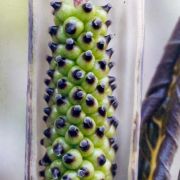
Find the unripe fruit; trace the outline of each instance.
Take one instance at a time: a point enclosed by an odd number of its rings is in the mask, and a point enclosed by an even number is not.
[[[67,1],[58,2],[54,0],[51,4],[54,10],[53,12],[55,25],[49,27],[49,33],[52,39],[49,45],[52,55],[47,57],[47,61],[49,65],[44,82],[46,86],[46,91],[44,95],[44,99],[48,106],[44,110],[44,114],[43,119],[47,126],[44,132],[44,136],[40,142],[46,149],[45,154],[38,164],[45,167],[39,174],[46,180],[112,180],[116,172],[117,166],[114,162],[118,145],[115,138],[116,130],[118,122],[114,116],[114,113],[118,105],[117,99],[112,94],[116,88],[115,77],[108,75],[114,64],[111,60],[113,52],[112,48],[107,49],[108,45],[112,38],[107,32],[111,22],[107,17],[111,7],[110,3],[104,6],[95,6],[92,2],[88,1],[75,6]]]

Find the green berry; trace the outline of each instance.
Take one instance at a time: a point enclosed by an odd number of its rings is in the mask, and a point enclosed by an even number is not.
[[[47,76],[44,82],[46,86],[46,92],[44,96],[47,106],[44,110],[44,114],[43,119],[47,126],[44,132],[44,136],[40,142],[46,149],[46,153],[38,163],[45,168],[39,173],[46,180],[112,180],[117,168],[114,163],[116,153],[118,146],[115,140],[116,130],[118,123],[114,116],[115,111],[118,105],[117,99],[112,94],[116,87],[115,77],[108,75],[113,65],[111,59],[113,52],[113,48],[107,49],[109,43],[112,37],[107,32],[111,22],[107,17],[111,7],[110,3],[104,6],[95,6],[92,2],[88,1],[81,3],[75,7],[72,1],[63,1],[59,2],[55,1],[50,4],[54,9],[53,13],[55,25],[50,27],[49,31],[52,41],[49,45],[52,55],[47,57],[49,68],[47,72]]]
[[[98,102],[91,94],[87,94],[86,99],[85,97],[83,104],[82,102],[82,107],[83,111],[87,114],[91,114],[96,112],[98,107]]]
[[[92,163],[86,160],[84,160],[81,165],[80,168],[79,167],[77,174],[79,178],[80,176],[80,179],[85,180],[91,180],[94,176],[94,167]]]
[[[77,8],[77,12],[76,13],[77,17],[83,21],[87,21],[93,19],[96,11],[95,7],[90,1],[88,2],[87,2],[81,5]]]
[[[77,40],[77,43],[80,48],[84,51],[91,50],[94,46],[94,42],[95,44],[94,40],[93,33],[89,31],[89,32],[82,33]]]
[[[81,104],[84,99],[86,95],[86,94],[81,87],[76,86],[70,91],[69,95],[69,99],[70,101],[73,105],[77,104]]]
[[[105,179],[105,176],[103,172],[99,171],[95,171],[94,175],[93,180],[100,180]]]
[[[82,88],[88,93],[89,93],[93,92],[96,88],[98,81],[97,77],[93,74],[95,73],[90,72],[88,73],[87,73],[82,83]]]
[[[96,124],[92,118],[90,117],[86,117],[82,120],[84,121],[80,124],[80,127],[79,127],[81,131],[85,136],[89,136],[93,134],[94,134],[94,133],[96,129]]]
[[[82,110],[81,106],[79,105],[75,105],[71,107],[70,107],[67,113],[67,118],[70,123],[74,124],[78,124],[82,122],[85,116],[85,114]]]
[[[94,146],[90,139],[86,138],[84,139],[80,142],[78,147],[83,157],[86,157],[92,154],[94,150]]]
[[[69,17],[74,15],[75,13],[75,8],[72,6],[66,3],[59,2],[59,3],[59,5],[60,3],[59,8],[55,8],[55,17],[58,19],[55,21],[57,25],[58,25],[64,21]],[[52,7],[53,5],[53,4],[58,3],[58,2],[53,2],[55,3],[52,3]]]
[[[70,124],[69,123],[66,117],[67,116],[61,116],[57,118],[54,124],[56,131],[57,134],[63,136],[65,136],[65,134]]]
[[[57,64],[57,69],[62,75],[66,76],[71,68],[74,66],[74,62],[71,60],[64,58],[60,56],[57,56],[55,60],[56,60]]]
[[[69,126],[69,127],[65,135],[65,139],[68,143],[72,145],[76,145],[83,139],[83,135],[77,126],[73,125]]]
[[[79,168],[82,162],[82,157],[78,150],[74,149],[69,150],[66,154],[65,153],[62,159],[62,161],[64,165],[67,169],[74,170]]]
[[[87,51],[81,54],[81,56],[77,59],[77,63],[82,69],[86,71],[90,71],[93,67],[95,62],[95,59],[92,53],[92,51],[88,50],[90,51]]]
[[[74,171],[66,171],[62,177],[61,180],[70,180],[68,179],[73,180],[81,180],[77,177],[77,173]]]
[[[71,69],[68,74],[68,78],[69,80],[70,81],[75,84],[80,85],[82,82],[85,76],[85,71],[80,68],[81,67],[75,66],[72,68]]]
[[[74,17],[70,17],[67,19],[66,20],[63,25],[63,30],[66,35],[66,36],[76,38],[79,36],[84,29],[84,25],[78,18]]]

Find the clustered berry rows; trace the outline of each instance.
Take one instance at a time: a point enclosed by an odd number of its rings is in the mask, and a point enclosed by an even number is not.
[[[48,105],[44,110],[45,115],[43,118],[47,125],[47,129],[44,132],[44,137],[40,143],[46,147],[46,152],[44,156],[40,161],[40,165],[45,167],[39,174],[48,180],[58,179],[63,180],[111,180],[116,172],[117,166],[114,164],[115,154],[118,148],[114,136],[118,123],[115,117],[113,116],[118,104],[116,98],[111,94],[116,87],[114,77],[108,75],[110,70],[114,64],[110,61],[113,51],[112,49],[106,49],[111,39],[111,35],[107,35],[107,29],[111,23],[107,18],[107,14],[111,7],[109,4],[103,7],[95,6],[89,1],[77,7],[63,2],[53,2],[51,4],[54,9],[55,26],[50,27],[49,32],[52,37],[53,42],[49,44],[52,53],[52,57],[48,56],[47,60],[49,64],[49,69],[47,73],[49,77],[45,79],[46,91],[44,98]]]

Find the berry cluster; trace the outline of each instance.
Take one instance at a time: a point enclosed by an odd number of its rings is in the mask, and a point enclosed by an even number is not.
[[[44,110],[45,115],[43,118],[47,125],[47,129],[44,132],[44,137],[41,141],[41,144],[46,147],[46,152],[39,164],[45,167],[39,174],[47,180],[101,180],[111,180],[116,173],[117,166],[114,164],[115,154],[118,148],[114,137],[118,122],[113,115],[118,103],[116,99],[112,94],[113,90],[116,88],[115,77],[108,75],[110,70],[114,66],[110,60],[113,53],[113,49],[106,49],[112,37],[106,34],[111,21],[107,20],[107,15],[112,6],[109,4],[101,7],[95,6],[89,1],[76,7],[65,2],[53,2],[51,4],[54,9],[54,18],[55,26],[49,27],[49,32],[52,38],[52,42],[48,44],[52,52],[52,57],[48,55],[47,60],[49,64],[49,69],[47,72],[48,78],[44,80],[47,87],[44,98],[48,105]]]

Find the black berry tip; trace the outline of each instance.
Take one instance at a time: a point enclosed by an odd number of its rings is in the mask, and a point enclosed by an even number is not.
[[[50,64],[53,58],[51,58],[53,57],[48,55],[46,58],[47,62]]]
[[[72,35],[76,33],[76,24],[74,22],[70,22],[66,24],[65,27],[65,32],[70,35]]]
[[[115,65],[114,62],[109,62],[108,65],[109,69],[112,69],[114,66]]]
[[[83,41],[86,43],[90,43],[92,40],[92,38],[93,34],[91,32],[87,32],[83,37]]]
[[[49,103],[50,99],[50,96],[47,94],[44,95],[44,100],[47,102],[45,103]]]
[[[92,21],[92,27],[97,30],[98,28],[99,30],[102,26],[102,21],[100,19],[96,19]]]
[[[53,42],[50,42],[48,45],[51,50],[53,53],[57,50],[58,44]]]
[[[72,116],[77,117],[79,117],[81,115],[82,109],[81,111],[81,106],[77,105],[73,107],[71,111]]]
[[[92,3],[88,2],[86,4],[85,2],[82,6],[83,10],[87,13],[90,13],[91,12],[93,8]]]
[[[116,78],[113,76],[108,76],[109,80],[109,84],[113,84],[111,83],[115,82]]]
[[[46,122],[47,122],[48,117],[47,116],[43,116],[43,121]]]
[[[62,56],[57,56],[55,59],[55,60],[57,63],[59,67],[64,67],[66,64],[66,59],[61,57]]]
[[[107,27],[108,28],[112,23],[112,21],[111,20],[107,20],[105,23]]]
[[[59,106],[63,105],[64,103],[65,105],[65,97],[61,96],[63,95],[60,95],[56,96],[56,104]]]
[[[51,133],[51,128],[47,128],[46,131],[45,129],[43,133],[45,137],[50,138],[51,138],[52,132]]]
[[[45,171],[43,170],[41,171],[39,171],[39,176],[41,177],[45,177]]]
[[[60,170],[58,169],[60,168],[54,167],[51,169],[51,171],[53,178],[53,179],[57,179],[60,178],[61,174]]]
[[[106,115],[106,108],[102,106],[103,107],[99,107],[98,109],[98,113],[103,117],[107,116]]]
[[[111,138],[107,139],[109,140],[110,147],[111,146],[115,143],[115,138]]]
[[[119,147],[118,144],[115,144],[112,146],[115,152],[117,152]]]
[[[57,34],[58,30],[58,26],[53,26],[49,27],[49,33],[51,36],[55,36]]]
[[[104,127],[100,127],[96,129],[96,133],[101,139],[103,137],[105,132],[105,128]]]
[[[114,52],[115,51],[111,48],[109,49],[108,50],[107,48],[106,53],[109,58],[111,58]]]
[[[86,82],[89,84],[93,84],[95,81],[95,77],[92,73],[88,73],[86,78]]]
[[[55,9],[53,10],[57,10],[56,11],[60,9],[62,5],[62,2],[51,2],[50,5]]]
[[[40,142],[40,143],[43,147],[44,143],[44,139],[41,139]]]
[[[86,51],[83,55],[83,59],[88,62],[92,60],[93,56],[91,51],[89,50],[90,51]]]
[[[107,35],[106,37],[105,35],[106,44],[109,44],[112,38],[112,35]]]
[[[107,3],[104,7],[103,5],[102,7],[107,13],[111,10],[112,6],[109,2],[108,5]]]
[[[58,156],[60,156],[64,153],[64,149],[62,145],[58,143],[54,145],[53,148],[54,153]]]
[[[44,113],[49,116],[51,113],[51,108],[50,107],[46,107],[45,109],[44,107]]]
[[[68,164],[70,164],[74,162],[75,160],[75,158],[72,154],[68,153],[64,155],[63,158],[64,162]]]
[[[112,91],[114,91],[117,87],[117,85],[115,84],[111,84],[110,86]]]
[[[62,117],[60,117],[56,122],[55,124],[56,128],[60,129],[61,128],[65,127],[66,123],[66,120]]]
[[[46,79],[45,78],[44,83],[47,87],[50,83],[52,81],[49,79]]]
[[[79,69],[74,70],[72,73],[72,77],[73,75],[74,79],[79,80],[83,78],[83,72]]]
[[[83,127],[87,129],[89,129],[93,128],[93,123],[91,119],[87,117],[86,117],[83,122]]]
[[[51,70],[51,69],[47,71],[47,75],[52,78],[53,78],[54,72],[54,70]]]
[[[103,155],[102,155],[98,157],[98,163],[101,167],[102,166],[106,163],[106,157]]]
[[[54,89],[52,88],[48,88],[47,87],[46,92],[49,96],[52,96],[54,93]]]
[[[84,141],[81,141],[79,146],[82,151],[88,151],[90,147],[90,143],[86,140],[82,140]]]
[[[105,62],[107,61],[98,61],[100,69],[104,71],[106,70],[107,63]]]

